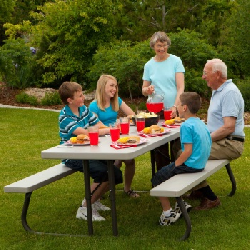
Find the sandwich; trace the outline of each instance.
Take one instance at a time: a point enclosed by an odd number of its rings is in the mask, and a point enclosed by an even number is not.
[[[180,117],[175,117],[175,122],[177,123],[181,123],[182,121]]]
[[[89,140],[90,140],[88,136],[84,134],[79,134],[81,135],[77,135],[77,144],[83,144],[87,142],[89,142]]]
[[[159,127],[161,126],[155,125],[153,125],[149,128],[151,128],[151,134],[158,134],[163,132],[164,130],[164,128]]]
[[[135,144],[140,142],[140,137],[138,136],[130,136],[126,137],[121,137],[120,140],[119,138],[117,142],[120,144]]]
[[[175,117],[175,122],[178,123],[185,122],[185,118]]]
[[[150,127],[146,127],[143,129],[143,133],[146,134],[157,134],[162,133],[164,132],[164,128],[157,125],[151,125]]]
[[[128,143],[135,144],[140,142],[140,137],[138,136],[129,136],[127,142]]]

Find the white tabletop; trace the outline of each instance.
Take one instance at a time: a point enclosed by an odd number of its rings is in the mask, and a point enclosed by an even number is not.
[[[41,154],[42,158],[51,159],[70,159],[93,160],[91,159],[100,160],[127,160],[132,159],[162,145],[179,137],[180,132],[180,128],[171,128],[169,133],[165,135],[154,137],[149,137],[145,139],[149,140],[144,144],[140,145],[136,147],[132,147],[121,149],[115,149],[111,147],[110,148],[111,140],[110,136],[99,137],[99,142],[98,146],[88,146],[90,145],[82,146],[70,146],[58,145],[54,147],[42,151]],[[130,135],[137,135],[136,128],[135,126],[130,126]]]

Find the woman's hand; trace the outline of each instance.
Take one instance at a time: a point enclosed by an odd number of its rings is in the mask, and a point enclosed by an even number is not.
[[[147,87],[147,91],[148,95],[152,95],[152,94],[155,90],[153,85],[151,85]]]
[[[142,94],[145,96],[151,95],[154,91],[154,86],[150,84],[152,83],[149,81],[144,80],[143,83],[142,90]]]

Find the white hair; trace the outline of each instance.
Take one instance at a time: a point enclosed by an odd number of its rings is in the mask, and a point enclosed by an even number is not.
[[[214,59],[210,60],[207,60],[207,63],[211,63],[212,65],[212,71],[213,73],[218,71],[222,73],[222,77],[225,78],[227,78],[227,67],[226,65],[222,60],[218,59]]]

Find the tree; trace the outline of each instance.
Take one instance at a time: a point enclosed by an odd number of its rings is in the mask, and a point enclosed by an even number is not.
[[[250,32],[249,34],[250,27],[250,1],[246,0],[237,0],[233,10],[232,15],[228,19],[223,35],[220,40],[221,41],[221,45],[220,49],[224,56],[225,60],[227,60],[229,66],[234,70],[233,74],[238,75],[243,80],[246,76],[250,76],[249,70],[250,46]]]
[[[80,82],[84,81],[84,76],[92,62],[92,56],[99,45],[111,41],[114,37],[116,26],[115,21],[115,17],[118,13],[118,6],[114,5],[111,0],[89,0],[67,1],[56,0],[55,3],[47,2],[44,6],[39,8],[39,12],[33,13],[33,17],[37,20],[37,24],[32,26],[32,42],[39,50],[37,56],[39,64],[44,68],[43,81],[46,84],[56,81],[60,84],[63,79],[72,79]]]
[[[30,52],[29,47],[25,43],[23,39],[17,38],[19,39],[9,39],[0,49],[0,70],[1,76],[4,82],[9,86],[22,89],[23,88],[30,86],[31,79],[33,75],[33,70],[32,70],[35,65],[35,61]]]
[[[154,51],[149,47],[149,40],[136,43],[135,44],[128,41],[113,43],[109,46],[99,48],[94,56],[94,65],[92,66],[88,75],[92,82],[93,89],[95,89],[97,80],[102,73],[114,75],[118,79],[119,85],[119,94],[125,96],[129,94],[131,98],[141,95],[142,77],[145,63],[154,55]],[[182,30],[179,29],[178,32],[173,33],[169,33],[172,44],[168,52],[178,56],[182,59],[186,71],[185,76],[186,91],[195,91],[204,96],[208,95],[211,92],[208,88],[206,84],[202,79],[202,70],[207,60],[218,56],[216,49],[207,43],[207,42],[200,33],[194,31]]]
[[[4,34],[3,24],[8,21],[10,20],[12,13],[13,12],[16,0],[1,0],[0,3],[0,45],[3,44],[3,40],[7,38],[6,37]]]
[[[171,32],[176,32],[178,28],[185,29],[194,30],[204,35],[211,44],[217,46],[222,28],[226,19],[230,13],[232,5],[231,0],[194,0],[190,1],[182,0],[174,1],[176,0],[159,0],[155,1],[147,0],[142,1],[128,0],[122,0],[121,3],[122,7],[121,16],[119,20],[119,26],[117,27],[120,31],[121,38],[124,40],[141,41],[147,39],[155,32],[160,30],[168,33]]]

